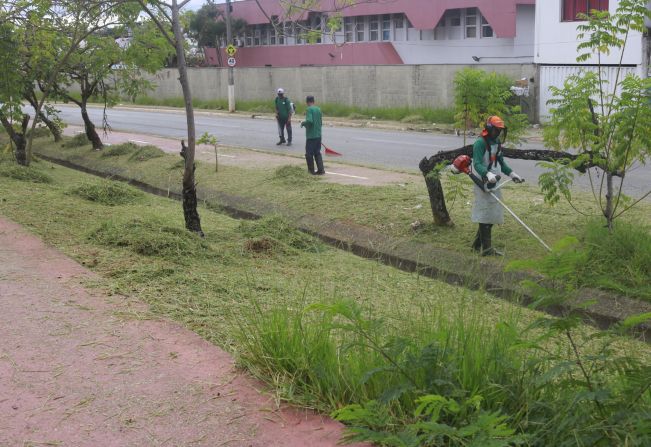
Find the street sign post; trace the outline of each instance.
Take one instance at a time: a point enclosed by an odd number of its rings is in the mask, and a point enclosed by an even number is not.
[[[237,48],[233,45],[231,44],[227,46],[225,50],[228,56],[232,58],[236,54],[237,50]]]
[[[230,57],[227,59],[227,63],[229,67],[234,67],[236,64],[236,59],[232,57]]]

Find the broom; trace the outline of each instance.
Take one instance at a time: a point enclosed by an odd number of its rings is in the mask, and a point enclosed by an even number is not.
[[[342,156],[342,154],[328,147],[324,144],[322,142],[322,145],[325,149],[325,155],[336,156]]]

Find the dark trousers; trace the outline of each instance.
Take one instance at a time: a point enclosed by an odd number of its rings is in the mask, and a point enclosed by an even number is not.
[[[472,247],[475,251],[484,252],[491,249],[491,236],[492,224],[486,224],[480,223]]]
[[[311,173],[315,173],[315,163],[316,161],[317,173],[325,173],[324,169],[322,157],[321,152],[321,138],[316,138],[314,139],[307,139],[305,149],[306,151],[305,156],[307,163],[308,171]]]
[[[284,134],[285,128],[287,129],[287,141],[291,143],[292,139],[292,131],[291,122],[289,118],[283,119],[279,117],[277,118],[279,135],[281,142],[286,142]]]

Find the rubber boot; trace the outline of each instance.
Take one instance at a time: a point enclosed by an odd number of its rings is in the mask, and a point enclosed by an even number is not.
[[[481,233],[480,229],[481,225],[480,223],[480,227],[478,227],[475,239],[472,245],[472,250],[476,252],[480,252],[481,250],[482,244],[481,237]]]
[[[482,249],[481,256],[502,256],[504,254],[492,248],[492,234],[491,236],[492,228],[492,224],[480,224],[480,232]]]
[[[314,165],[314,160],[312,156],[310,155],[305,155],[306,163],[307,161],[308,172],[313,175],[315,174]]]
[[[322,156],[319,150],[314,156],[314,157],[316,161],[317,168],[316,175],[324,175],[325,173]]]

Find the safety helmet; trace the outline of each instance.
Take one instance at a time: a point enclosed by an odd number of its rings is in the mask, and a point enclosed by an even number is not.
[[[278,88],[277,91],[278,94],[284,94],[285,92],[283,88]]]
[[[505,129],[505,124],[503,120],[498,116],[494,115],[495,116],[490,116],[488,117],[485,125],[485,129],[482,131],[481,135],[483,136],[487,136],[488,134],[488,130],[492,129],[493,128]]]

